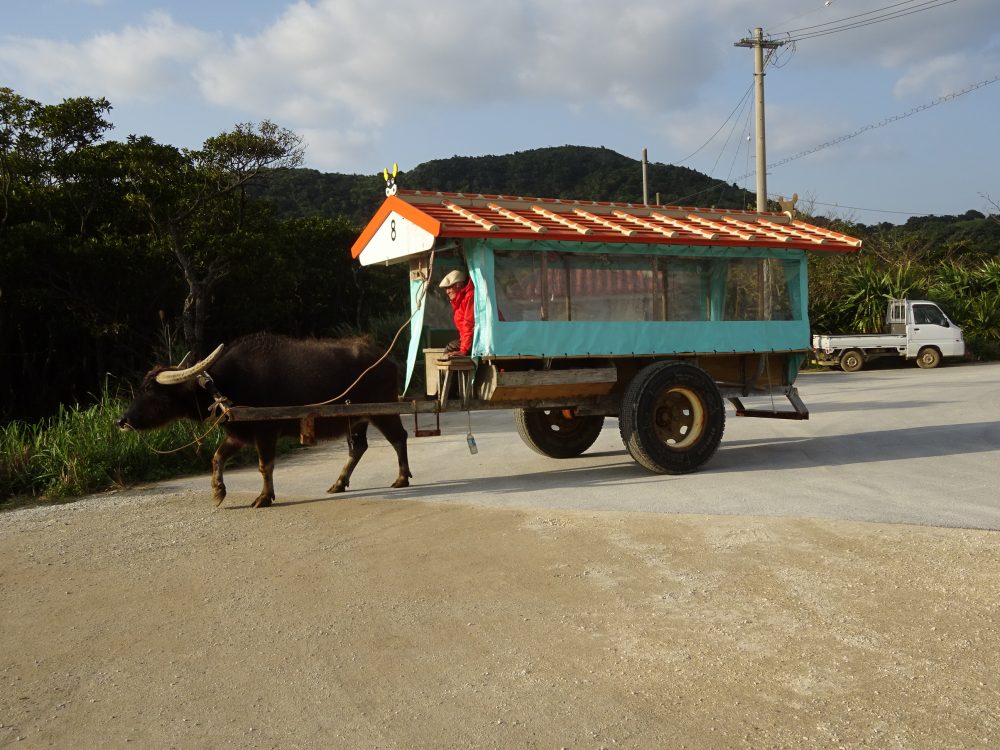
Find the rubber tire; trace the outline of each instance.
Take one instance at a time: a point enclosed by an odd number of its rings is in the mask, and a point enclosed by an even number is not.
[[[856,372],[861,370],[864,366],[864,359],[862,354],[859,350],[853,349],[848,349],[840,355],[839,362],[840,368],[845,372]]]
[[[514,411],[514,420],[519,435],[524,443],[537,452],[548,457],[560,459],[577,457],[593,445],[602,430],[605,417],[598,415],[577,416],[579,415],[566,416],[566,411],[558,409],[544,410],[532,410],[517,408]]]
[[[919,368],[926,369],[932,369],[938,367],[942,358],[940,353],[936,348],[928,346],[923,348],[919,351],[916,361]]]
[[[720,444],[725,429],[725,408],[721,393],[710,375],[700,368],[685,362],[670,361],[657,363],[640,370],[630,383],[623,397],[619,419],[621,437],[626,448],[635,461],[652,472],[668,474],[685,474],[696,470],[712,457]],[[686,425],[664,421],[668,415],[676,418],[679,413]]]

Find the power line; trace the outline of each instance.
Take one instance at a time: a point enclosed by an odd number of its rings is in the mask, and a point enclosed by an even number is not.
[[[740,102],[727,118],[726,122],[733,119],[733,124],[708,176],[717,182],[713,185],[674,200],[679,205],[684,205],[686,201],[704,194],[719,190],[720,192],[719,201],[724,196],[726,191],[730,186],[728,182],[712,176],[728,147],[739,122],[739,118],[733,118],[737,111],[744,108],[749,89],[744,95]],[[737,159],[742,149],[740,141],[741,136],[737,139],[737,143],[727,180],[731,175]],[[749,130],[749,120],[753,109],[746,107],[747,113],[744,128]],[[713,137],[726,125],[725,121]]]
[[[714,175],[722,158],[729,146],[737,127],[739,124],[739,118],[733,118],[733,123],[725,142],[720,150],[719,154],[716,159],[709,174],[710,176]],[[738,155],[741,145],[737,139],[736,155]],[[747,107],[748,117],[751,110]],[[733,170],[730,170],[730,177]]]
[[[746,116],[743,127],[737,142],[737,146],[733,154],[726,180],[722,185],[718,200],[721,204],[730,187],[729,183],[741,152],[746,148],[746,169],[749,169],[751,158],[749,146],[750,140],[750,123],[752,112],[751,108],[747,108]],[[742,136],[746,134],[745,138]]]
[[[870,208],[853,206],[837,203],[829,203],[813,200],[807,202],[820,206],[869,212],[911,216],[929,216],[934,214],[923,212],[913,212]],[[769,194],[769,197],[781,197],[776,194]]]
[[[876,15],[901,6],[911,5],[917,0],[901,0],[901,1],[873,10],[839,19],[818,24],[791,29],[781,34],[793,35],[798,32],[821,28],[825,26],[831,26],[854,20]],[[940,2],[940,0],[924,0],[919,4],[924,5],[936,2]]]
[[[856,29],[890,20],[894,20],[953,3],[957,0],[901,0],[884,7],[832,21],[797,28],[782,32],[781,36],[786,38],[777,39],[772,31],[765,39],[760,28],[755,29],[755,38],[743,38],[735,46],[755,48],[757,56],[755,78],[759,78],[762,85],[764,68],[773,62],[775,67],[780,67],[772,57],[773,53],[788,44],[793,54],[798,41]],[[758,210],[761,210],[762,194],[766,194],[764,177],[769,170],[855,137],[869,130],[882,127],[1000,80],[1000,74],[992,78],[939,98],[901,114],[865,126],[852,133],[814,147],[777,162],[765,166],[763,148],[759,143],[756,169],[741,176],[738,181],[757,174]],[[919,214],[848,206],[839,206],[853,210],[914,215]],[[758,110],[763,110],[763,90],[761,85],[758,94]],[[822,9],[818,8],[784,22],[793,21]],[[767,60],[762,63],[761,54],[764,49],[768,50]],[[758,131],[763,132],[762,113]],[[819,205],[837,205],[817,203]],[[826,0],[828,6],[831,0]]]
[[[736,161],[746,144],[749,144],[750,140],[751,127],[750,124],[752,112],[748,107],[737,149],[735,151],[726,180],[727,184],[731,178],[736,165]],[[747,168],[749,168],[750,156],[750,148],[746,147]],[[744,139],[743,134],[746,134]]]
[[[732,176],[738,158],[743,148],[742,139],[742,135],[745,129],[749,127],[749,120],[753,110],[747,106],[746,111],[746,125],[741,129],[740,134],[736,136],[735,143],[735,147],[726,179],[719,182],[719,194],[717,201],[721,203],[725,196],[729,187],[728,181]],[[739,121],[734,118],[733,125],[709,175],[715,179],[721,179],[714,176],[716,170],[730,143],[735,133]]]
[[[723,129],[726,125],[743,107],[753,88],[753,83],[751,82],[740,99],[725,119],[711,136],[706,141],[690,154],[682,159],[672,162],[676,165],[680,165],[692,158],[696,155],[713,141]],[[787,58],[779,65],[775,55],[773,59],[770,53],[765,64],[776,68],[780,68],[787,64]],[[791,53],[794,54],[794,48],[791,48]]]
[[[680,160],[673,162],[676,166],[682,164],[698,154],[716,138],[730,120],[733,120],[733,125],[727,138],[708,176],[712,177],[715,170],[729,145],[738,122],[734,117],[739,118],[739,114],[744,108],[753,87],[752,81],[740,99],[722,123],[710,137],[692,153]],[[779,64],[778,58],[783,49],[779,46],[775,49],[769,49],[764,65],[778,68],[783,67],[794,52],[793,45],[787,58]],[[726,180],[720,181],[721,187],[720,201],[729,187],[728,181],[731,177],[737,160],[744,147],[742,142],[738,141]],[[711,191],[720,186],[713,186],[681,198],[679,202]],[[749,132],[749,122],[752,111],[747,109],[745,129]],[[747,154],[748,163],[750,157],[748,149]]]
[[[900,2],[867,11],[833,21],[827,21],[786,31],[781,33],[792,36],[801,31],[809,31],[813,29],[821,29],[825,26],[833,26],[849,21],[860,23],[875,20],[879,20],[883,17],[877,14],[891,15],[883,12],[906,5],[911,6],[905,11],[911,11],[915,9],[930,10],[927,6],[933,7],[938,4],[949,4],[955,0],[923,0],[917,5],[912,5],[917,0],[904,0]],[[901,10],[894,10],[892,14],[905,12]]]
[[[877,10],[851,16],[835,21],[794,29],[783,33],[787,37],[786,42],[794,42],[860,28],[889,20],[893,20],[956,2],[958,0],[925,0],[915,5],[910,5],[914,0],[905,0],[904,2],[896,3]],[[899,6],[911,6],[903,8]]]
[[[700,146],[693,152],[683,159],[675,162],[675,165],[679,165],[690,159],[697,154],[710,143],[741,108],[752,90],[752,83],[747,88],[740,100],[716,131]]]
[[[775,26],[773,30],[770,31],[769,35],[772,35],[785,32],[779,31],[782,27],[807,16],[823,11],[826,6],[824,3],[823,5],[819,5],[813,9],[786,19]],[[909,2],[913,0],[906,0]]]
[[[769,66],[778,69],[782,68],[789,63],[797,50],[796,45],[793,43],[781,47],[776,50],[768,50],[768,54],[765,60],[765,69]],[[783,53],[787,53],[784,60],[778,61]]]
[[[721,189],[720,184],[728,187],[728,185],[717,178],[711,178],[716,180],[716,183],[696,192],[674,199],[673,198],[674,205],[686,205],[686,202],[691,199],[710,192]]]
[[[776,162],[767,165],[767,169],[773,169],[793,161],[854,138],[868,131],[880,128],[959,97],[996,82],[1000,79],[1000,73],[991,78],[969,86],[959,91],[943,96],[905,112],[862,127],[851,133],[818,145]],[[740,176],[741,180],[753,175],[753,172]]]

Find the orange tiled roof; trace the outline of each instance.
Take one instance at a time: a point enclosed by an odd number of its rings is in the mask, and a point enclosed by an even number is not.
[[[734,246],[801,249],[830,252],[851,252],[860,249],[861,240],[795,220],[782,213],[760,213],[726,209],[664,206],[558,199],[399,190],[397,194],[387,198],[352,248],[352,255],[356,258],[390,213],[396,212],[439,238],[471,238],[524,239],[586,242]]]

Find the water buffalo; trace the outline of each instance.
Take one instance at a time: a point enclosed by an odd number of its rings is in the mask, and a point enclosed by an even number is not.
[[[117,424],[122,429],[144,430],[158,428],[183,417],[203,422],[210,417],[215,391],[237,406],[296,406],[320,403],[340,395],[383,354],[364,338],[339,340],[297,339],[263,333],[245,337],[224,348],[220,346],[204,360],[187,368],[157,366],[147,374],[136,396]],[[278,436],[298,436],[299,421],[287,420],[222,423],[226,436],[212,458],[212,487],[216,506],[227,496],[222,474],[227,461],[243,446],[255,445],[264,486],[252,506],[265,508],[274,502],[273,471]],[[327,491],[333,494],[347,489],[351,474],[367,448],[367,427],[370,420],[394,447],[398,458],[398,476],[391,487],[408,487],[407,433],[398,414],[366,417],[316,418],[314,435],[321,440],[348,435],[349,458],[336,482]],[[396,402],[398,369],[386,358],[366,373],[346,397],[353,403]]]

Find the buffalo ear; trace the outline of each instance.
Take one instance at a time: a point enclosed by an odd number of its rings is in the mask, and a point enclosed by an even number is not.
[[[216,349],[205,358],[188,368],[184,369],[176,369],[164,370],[157,374],[155,378],[157,383],[164,385],[176,385],[193,379],[202,373],[215,362],[217,358],[221,355],[224,345],[220,344]]]

